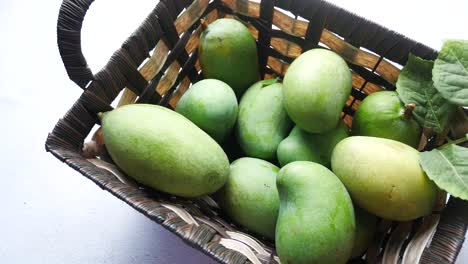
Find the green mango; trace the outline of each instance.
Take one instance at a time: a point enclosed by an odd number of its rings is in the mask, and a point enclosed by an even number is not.
[[[337,126],[341,113],[346,101],[350,95],[352,87],[352,82],[351,73],[346,63],[340,56],[333,52],[323,49],[312,49],[302,54],[292,62],[284,77],[284,105],[287,112],[291,119],[302,129],[311,133],[322,133],[331,130]]]
[[[224,82],[214,79],[206,79],[198,82],[185,92],[178,103],[175,110],[186,117],[207,133],[218,142],[223,142],[229,134],[234,126],[237,118],[238,110],[238,106],[237,99],[232,89]]]
[[[260,159],[245,157],[233,162],[230,167],[230,174],[225,185],[215,196],[221,208],[232,220],[254,232],[270,239],[274,239],[276,222],[279,208],[279,201],[278,192],[276,186],[276,178],[279,168],[271,163]]]
[[[352,134],[354,135],[378,137],[396,140],[416,148],[418,147],[422,131],[421,127],[411,115],[414,105],[405,106],[400,100],[396,92],[392,91],[380,91],[369,95],[364,99],[354,115],[352,127]]]
[[[280,170],[277,177],[277,185],[280,201],[279,214],[276,227],[276,249],[282,264],[301,264],[320,263],[324,264],[331,263],[335,264],[344,263],[349,259],[354,242],[355,232],[355,219],[353,205],[350,197],[340,180],[327,168],[319,164],[306,161],[295,161],[287,165]]]
[[[132,104],[120,107],[101,115],[102,130],[106,147],[115,164],[128,175],[137,181],[158,190],[168,193],[185,197],[197,197],[215,192],[223,186],[229,174],[229,164],[227,156],[219,145],[207,134],[183,116],[164,107],[145,104]]]
[[[257,50],[256,41],[246,26],[234,19],[226,18],[216,20],[212,23],[202,32],[199,45],[199,59],[203,74],[205,78],[209,78],[218,79],[227,83],[234,91],[239,99],[249,86],[259,79]]]
[[[284,166],[289,163],[295,161],[310,161],[318,163],[330,168],[331,156],[333,149],[337,143],[348,136],[348,127],[341,121],[336,128],[326,133],[320,134],[315,134],[309,133],[301,129],[297,126],[295,126],[287,138],[286,138],[278,145],[277,154],[278,160],[281,166]]]
[[[271,80],[264,80],[256,83],[248,89],[240,101],[238,118],[236,128],[238,142],[245,153],[249,156],[269,160],[274,160],[276,156],[276,151],[279,144],[289,133],[293,124],[288,117],[283,105],[282,83],[275,83],[270,85],[264,86],[266,82],[271,82]]]
[[[422,170],[419,164],[419,152],[410,146],[394,140],[373,137],[353,136],[345,139],[336,145],[332,155],[332,170],[339,177],[350,193],[354,201],[357,205],[371,213],[386,219],[398,221],[409,221],[430,214],[436,199],[438,189]]]
[[[351,259],[359,257],[363,255],[370,245],[373,240],[377,227],[377,223],[378,219],[375,215],[371,214],[355,205],[354,207],[355,218],[356,226],[356,232],[351,257]]]

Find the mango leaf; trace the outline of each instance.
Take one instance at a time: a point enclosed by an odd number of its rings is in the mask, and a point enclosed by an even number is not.
[[[445,129],[450,115],[456,108],[456,106],[450,103],[440,95],[435,87],[434,87],[432,79],[432,70],[434,63],[433,61],[425,60],[411,54],[406,65],[401,72],[396,84],[397,88],[397,92],[401,100],[406,104],[414,103],[416,107],[413,112],[415,118],[422,127],[434,129],[435,133],[440,133]]]
[[[423,169],[431,180],[440,188],[446,191],[452,195],[468,201],[468,149],[454,144],[450,144],[434,150],[420,153],[419,161]]]
[[[432,71],[434,84],[435,88],[439,91],[441,95],[451,103],[463,106],[468,106],[468,41],[458,40],[447,40],[444,44],[436,60]]]

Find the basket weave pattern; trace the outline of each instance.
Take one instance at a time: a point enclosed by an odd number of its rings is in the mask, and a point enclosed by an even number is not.
[[[191,84],[201,79],[197,48],[201,32],[200,17],[209,23],[221,17],[235,17],[246,22],[250,30],[257,40],[261,76],[268,78],[272,76],[283,76],[291,62],[304,51],[319,46],[333,50],[344,58],[352,71],[353,89],[341,116],[349,126],[355,111],[367,94],[382,90],[394,90],[401,66],[405,64],[410,52],[425,59],[435,59],[438,54],[434,50],[385,28],[323,1],[307,0],[263,0],[259,2],[243,0],[174,0],[160,1],[140,26],[113,55],[106,66],[95,75],[91,72],[81,51],[80,32],[83,19],[93,0],[64,0],[60,12],[57,29],[59,50],[70,78],[85,90],[73,106],[57,124],[47,138],[46,149],[63,162],[145,215],[183,238],[186,242],[224,263],[279,263],[272,242],[251,235],[240,227],[234,225],[220,213],[213,201],[207,198],[189,200],[171,196],[128,182],[115,166],[96,159],[86,159],[81,151],[86,138],[98,121],[96,113],[112,110],[111,103],[122,93],[121,102],[130,102],[160,104],[172,108]],[[381,221],[374,242],[367,252],[365,261],[372,263],[454,263],[463,243],[468,221],[465,202],[452,197],[443,211],[413,222],[397,223]]]

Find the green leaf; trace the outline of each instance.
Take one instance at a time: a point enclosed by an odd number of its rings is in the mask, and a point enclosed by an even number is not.
[[[445,129],[450,115],[456,108],[456,106],[450,103],[442,97],[433,84],[432,77],[432,68],[434,64],[434,61],[425,60],[411,54],[406,65],[401,72],[396,84],[397,88],[397,92],[401,100],[406,104],[414,103],[417,106],[413,112],[415,118],[422,127],[434,129],[435,132],[440,133]]]
[[[431,151],[420,153],[419,161],[423,169],[431,180],[440,188],[446,191],[452,195],[468,201],[468,149],[454,144],[449,144],[439,149],[435,149]]]
[[[277,83],[279,80],[279,78],[275,78],[271,79],[266,79],[261,81],[262,87],[264,87]]]
[[[436,88],[441,94],[443,97],[452,103],[463,106],[468,106],[468,41],[458,40],[446,40],[436,60],[432,71],[434,84]]]

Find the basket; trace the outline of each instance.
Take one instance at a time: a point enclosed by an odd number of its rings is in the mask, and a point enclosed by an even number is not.
[[[112,56],[106,66],[95,74],[91,72],[81,51],[80,32],[84,17],[93,0],[64,0],[60,10],[57,28],[59,50],[70,79],[83,89],[82,95],[48,135],[46,146],[47,151],[126,203],[179,236],[187,243],[224,263],[279,263],[272,242],[250,234],[247,230],[235,225],[219,211],[215,203],[207,197],[189,200],[167,195],[138,185],[125,179],[115,166],[103,159],[97,159],[83,150],[84,142],[98,121],[96,113],[111,110],[111,103],[121,94],[120,104],[136,102],[158,104],[173,108],[181,96],[191,84],[201,79],[197,53],[197,47],[201,30],[200,17],[209,23],[221,17],[235,17],[245,22],[257,40],[259,59],[259,70],[262,77],[283,76],[288,66],[301,52],[319,46],[330,49],[341,55],[348,63],[352,71],[353,90],[341,116],[349,126],[355,111],[367,94],[385,89],[393,90],[402,65],[406,63],[409,53],[428,59],[435,59],[438,54],[435,50],[324,1],[308,0],[264,0],[260,1],[234,0],[161,0],[139,27]],[[374,240],[363,259],[352,261],[356,263],[454,263],[463,243],[468,223],[467,202],[451,197],[446,205],[443,196],[432,215],[410,222],[392,222],[381,220]]]

